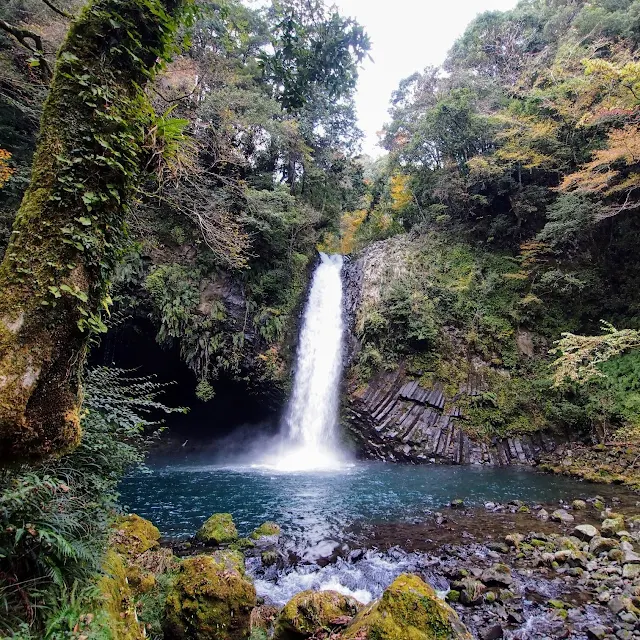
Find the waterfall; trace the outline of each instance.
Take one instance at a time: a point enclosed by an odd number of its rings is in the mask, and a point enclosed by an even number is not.
[[[339,466],[342,460],[337,433],[340,386],[342,370],[342,349],[344,325],[342,302],[343,295],[341,273],[344,258],[340,255],[328,255],[320,253],[321,260],[314,273],[307,303],[305,308],[296,359],[293,389],[286,411],[281,429],[284,439],[282,448],[276,466],[283,470],[317,470]]]

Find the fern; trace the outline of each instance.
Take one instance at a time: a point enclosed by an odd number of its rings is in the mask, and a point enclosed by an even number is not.
[[[167,385],[157,383],[153,377],[136,377],[129,371],[97,366],[86,373],[82,443],[71,454],[34,466],[0,471],[0,637],[37,638],[68,638],[64,630],[71,631],[91,593],[89,586],[100,571],[112,519],[117,511],[118,483],[129,469],[142,463],[146,445],[162,424],[157,419],[158,414],[184,410],[167,408],[158,399]]]

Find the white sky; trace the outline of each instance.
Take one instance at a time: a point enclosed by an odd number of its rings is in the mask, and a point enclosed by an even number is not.
[[[517,5],[515,0],[334,0],[344,15],[355,18],[364,26],[372,41],[371,56],[374,62],[366,61],[360,75],[356,101],[360,126],[365,133],[363,152],[379,157],[384,151],[377,145],[378,138],[377,133],[387,120],[387,110],[392,91],[396,89],[400,80],[429,65],[439,66],[443,62],[447,52],[469,23],[477,14],[489,10],[507,10]]]

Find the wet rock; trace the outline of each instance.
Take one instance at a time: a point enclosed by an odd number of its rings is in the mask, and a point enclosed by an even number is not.
[[[591,541],[589,545],[589,551],[595,555],[597,555],[603,552],[607,552],[618,547],[618,543],[616,540],[599,536],[595,536]]]
[[[517,533],[513,533],[515,534],[510,534],[505,537],[505,541],[508,545],[516,548],[517,549],[524,540],[524,535]]]
[[[588,507],[585,501],[577,499],[572,502],[572,508],[577,511],[578,510],[584,510]]]
[[[364,606],[353,598],[334,591],[314,591],[308,590],[297,594],[285,605],[276,621],[274,640],[296,640],[310,637],[319,629],[328,627],[331,621],[346,616],[352,618]]]
[[[224,637],[230,640],[240,640],[248,636],[251,611],[256,604],[256,594],[254,586],[235,569],[218,562],[213,557],[202,555],[188,558],[182,562],[178,575],[172,586],[166,599],[164,633],[165,640],[181,640],[186,637],[192,640],[207,640],[213,637]]]
[[[486,545],[489,550],[495,551],[499,553],[506,554],[509,552],[509,548],[506,543],[496,542],[490,542]]]
[[[608,518],[603,521],[601,525],[601,531],[604,536],[614,535],[618,532],[624,530],[624,518],[620,517],[614,518]]]
[[[385,590],[381,599],[360,611],[342,635],[342,640],[404,640],[410,638],[414,640],[431,640],[435,638],[443,640],[471,640],[471,636],[453,609],[437,597],[435,591],[417,576],[409,574],[402,574]]]
[[[479,630],[479,636],[480,640],[498,640],[503,637],[504,631],[502,626],[498,624],[495,624],[490,626],[486,626]]]
[[[564,509],[556,509],[551,515],[551,519],[554,521],[559,522],[563,524],[571,524],[574,520],[574,516],[570,514]]]
[[[610,599],[607,605],[610,611],[615,615],[625,610],[625,603],[622,597],[615,597]]]
[[[458,509],[464,508],[464,500],[462,499],[456,499],[452,501],[451,500],[450,506],[451,508]]]
[[[483,572],[480,577],[481,582],[488,586],[493,586],[506,587],[510,586],[513,582],[510,569],[506,564],[496,564]]]
[[[211,516],[202,526],[196,534],[196,538],[202,542],[216,545],[234,542],[238,539],[238,533],[230,513],[219,513]]]
[[[586,631],[589,640],[603,640],[607,636],[608,632],[607,628],[601,625],[593,625],[588,627]]]
[[[549,513],[544,509],[542,509],[537,512],[536,517],[541,520],[545,521],[549,519]]]
[[[257,540],[263,537],[277,537],[281,534],[281,529],[279,525],[275,522],[267,521],[254,530],[251,534],[250,539]]]
[[[460,589],[461,593],[460,598],[461,603],[467,606],[475,606],[480,604],[483,600],[483,595],[486,590],[485,585],[480,581],[473,578],[465,578],[460,583]]]
[[[634,579],[640,577],[640,564],[626,564],[623,568],[623,578]]]
[[[273,565],[277,562],[278,558],[277,552],[272,550],[268,550],[261,553],[261,560],[264,567],[268,567]]]
[[[594,538],[599,535],[599,533],[596,527],[592,525],[586,524],[575,526],[574,535],[581,540],[588,542]]]

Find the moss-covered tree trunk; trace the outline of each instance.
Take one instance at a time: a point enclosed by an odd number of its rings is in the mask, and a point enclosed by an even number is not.
[[[79,441],[81,397],[79,375],[91,332],[102,330],[101,312],[108,304],[108,286],[125,233],[124,219],[137,176],[145,162],[145,129],[153,115],[142,89],[172,46],[176,28],[175,14],[183,0],[93,0],[73,24],[60,51],[50,93],[45,103],[30,185],[21,204],[7,251],[0,267],[0,462],[29,457],[39,457],[73,447]]]

